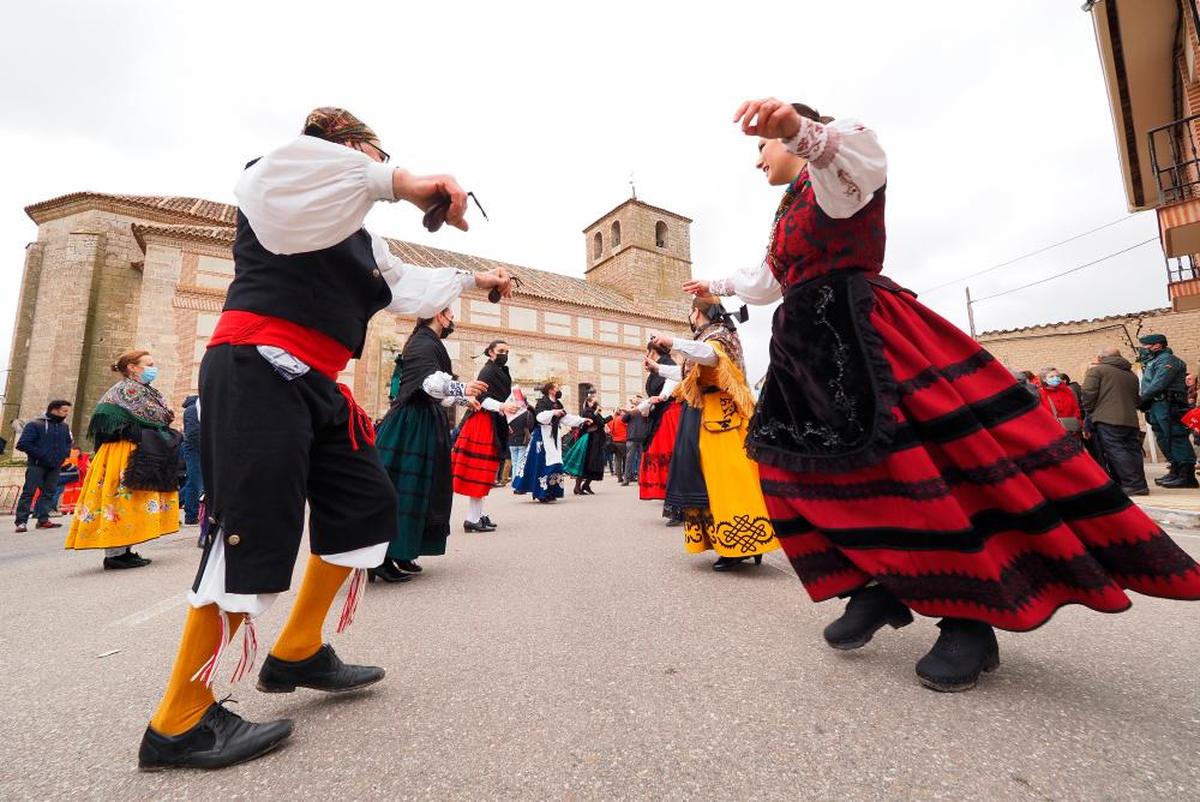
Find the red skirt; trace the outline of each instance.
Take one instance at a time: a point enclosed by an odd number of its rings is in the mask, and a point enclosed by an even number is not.
[[[666,488],[671,458],[674,448],[682,406],[678,401],[670,401],[667,405],[649,444],[643,453],[639,471],[639,497],[644,500],[663,500],[666,496]]]
[[[1121,612],[1132,604],[1123,589],[1167,598],[1200,599],[1200,567],[1111,482],[1107,474],[1043,407],[1023,397],[1010,372],[967,335],[907,295],[876,289],[872,322],[884,342],[884,354],[900,387],[893,413],[899,428],[890,455],[869,467],[843,472],[796,472],[764,464],[759,467],[764,494],[780,542],[814,602],[852,591],[874,578],[918,614],[976,619],[1007,630],[1026,631],[1045,623],[1060,606],[1076,603],[1104,612]]]
[[[495,416],[487,412],[475,412],[465,421],[453,446],[451,456],[454,493],[475,498],[486,497],[494,486],[500,464],[496,443]]]

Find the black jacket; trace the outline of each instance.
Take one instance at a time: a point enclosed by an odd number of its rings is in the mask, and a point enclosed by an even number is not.
[[[190,395],[183,401],[183,448],[188,451],[198,453],[200,448],[200,411],[197,404],[198,395]]]

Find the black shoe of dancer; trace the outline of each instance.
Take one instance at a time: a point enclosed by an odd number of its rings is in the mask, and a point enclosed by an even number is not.
[[[1170,463],[1168,473],[1154,479],[1155,484],[1162,486],[1165,481],[1177,478],[1179,471],[1179,466],[1174,463]]]
[[[469,533],[472,532],[483,532],[483,533],[495,531],[495,527],[492,527],[485,524],[482,517],[479,522],[464,521],[464,531]]]
[[[397,583],[409,581],[413,578],[412,574],[404,573],[398,569],[396,563],[389,558],[385,558],[384,562],[372,569],[368,569],[368,581],[373,583],[377,578],[384,582],[391,583]]]
[[[213,769],[225,767],[255,759],[274,749],[290,736],[293,730],[293,720],[283,719],[260,723],[247,721],[217,702],[209,707],[200,721],[191,729],[177,736],[163,736],[147,727],[139,751],[139,770],[149,772],[161,771],[171,768],[194,768]]]
[[[722,572],[734,570],[741,566],[748,557],[740,557],[736,558],[726,557],[720,557],[712,564],[712,569],[718,572]],[[762,555],[755,555],[753,558],[755,565],[761,565],[762,561]]]
[[[391,560],[391,562],[396,569],[407,574],[417,574],[422,572],[423,568],[413,560]]]
[[[497,524],[490,519],[486,514],[480,518],[480,523],[485,525],[489,527],[493,530],[498,528]]]
[[[591,489],[591,484],[592,480],[589,479],[584,481],[582,488],[582,493],[589,495],[595,495],[595,491]]]
[[[886,624],[898,629],[913,622],[912,612],[882,586],[876,585],[853,591],[841,617],[827,625],[823,633],[826,642],[835,649],[850,650],[859,648],[867,644],[876,632]]]
[[[665,525],[668,527],[674,527],[683,525],[684,522],[682,517],[672,516],[667,519]]]
[[[325,643],[312,657],[301,661],[285,661],[269,655],[262,665],[257,685],[258,690],[268,693],[291,693],[299,686],[334,693],[354,691],[375,684],[384,678],[386,672],[382,667],[345,664],[337,655],[329,643]]]
[[[582,479],[577,477],[575,480],[575,483],[573,493],[575,495],[583,495],[582,486]]]
[[[968,690],[976,686],[980,673],[994,671],[999,665],[998,645],[993,628],[986,623],[962,619],[944,618],[938,623],[941,633],[931,650],[916,663],[916,672],[922,685],[938,692],[956,692]]]
[[[143,557],[139,554],[131,550],[127,553],[130,559],[138,562],[142,565],[147,565],[151,563],[152,559]]]
[[[103,566],[105,570],[116,570],[138,568],[148,565],[150,561],[139,557],[131,551],[127,551],[114,557],[105,557],[103,561]]]

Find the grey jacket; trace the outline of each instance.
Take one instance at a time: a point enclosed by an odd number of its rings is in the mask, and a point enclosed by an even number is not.
[[[1088,370],[1082,387],[1081,404],[1087,416],[1094,422],[1120,426],[1138,427],[1139,423],[1137,408],[1139,397],[1139,380],[1132,372],[1130,362],[1121,356],[1103,357],[1099,363]]]

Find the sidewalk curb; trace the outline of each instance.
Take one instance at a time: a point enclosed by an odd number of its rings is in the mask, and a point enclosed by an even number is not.
[[[1146,514],[1158,522],[1179,528],[1200,530],[1200,512],[1196,512],[1148,505],[1138,505]]]

